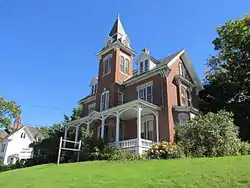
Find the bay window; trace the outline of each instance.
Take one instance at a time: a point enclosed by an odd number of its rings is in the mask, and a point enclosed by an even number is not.
[[[192,105],[191,100],[191,96],[190,91],[188,91],[187,87],[186,87],[182,85],[181,86],[181,93],[180,91],[181,97],[181,105],[184,106],[190,106]]]

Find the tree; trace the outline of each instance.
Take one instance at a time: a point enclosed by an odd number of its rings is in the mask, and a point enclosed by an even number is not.
[[[222,109],[233,112],[236,125],[240,127],[240,137],[245,140],[250,140],[250,16],[248,15],[240,19],[233,21],[232,20],[227,22],[223,26],[217,27],[218,37],[213,42],[214,48],[217,53],[211,57],[206,65],[209,70],[205,72],[207,74],[204,81],[204,90],[200,92],[200,108],[204,113],[208,113],[209,111],[216,112]]]
[[[244,142],[239,139],[238,128],[233,121],[233,114],[225,111],[220,111],[216,114],[210,112],[205,115],[197,117],[193,119],[184,125],[177,126],[177,131],[178,144],[182,144],[185,153],[187,156],[198,157],[228,156],[235,155],[248,154],[249,150],[249,144]]]
[[[0,127],[2,127],[9,128],[11,124],[13,119],[17,119],[20,116],[21,112],[20,106],[16,105],[17,104],[13,101],[5,101],[4,98],[0,98]]]

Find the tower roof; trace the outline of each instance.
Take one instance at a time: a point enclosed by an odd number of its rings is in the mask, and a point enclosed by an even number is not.
[[[118,16],[112,28],[110,33],[109,34],[110,37],[112,37],[116,34],[120,34],[121,35],[126,36],[126,33],[122,24],[120,20],[119,15]]]

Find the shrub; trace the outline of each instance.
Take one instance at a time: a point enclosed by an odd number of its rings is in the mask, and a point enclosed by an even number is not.
[[[233,121],[233,114],[225,111],[220,111],[217,113],[209,113],[205,115],[197,117],[193,119],[184,125],[179,125],[176,130],[177,136],[177,142],[183,146],[184,152],[186,156],[197,157],[207,157],[220,156],[241,155],[249,153],[249,145],[243,142],[239,139],[238,128]]]
[[[117,149],[108,159],[108,160],[115,161],[128,161],[141,160],[145,160],[146,158],[146,156],[144,155],[137,154],[130,151]]]
[[[0,160],[0,165],[4,164],[3,163],[3,160],[1,158]]]
[[[174,159],[179,158],[183,156],[182,148],[180,146],[173,143],[163,142],[159,142],[161,143],[154,144],[153,143],[152,148],[147,151],[147,157],[150,159]]]

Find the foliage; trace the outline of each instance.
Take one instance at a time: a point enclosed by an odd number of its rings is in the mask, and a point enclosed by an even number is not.
[[[209,70],[205,72],[207,73],[204,82],[204,90],[200,92],[200,108],[204,113],[208,113],[209,111],[216,112],[223,109],[234,112],[235,124],[240,127],[240,135],[243,140],[250,140],[250,64],[250,16],[246,16],[238,20],[226,22],[223,26],[217,27],[218,37],[213,41],[214,47],[218,54],[211,56],[207,64]]]
[[[197,117],[193,119],[186,124],[177,126],[178,143],[182,145],[186,156],[199,157],[225,156],[245,154],[249,151],[247,143],[242,142],[239,138],[238,132],[238,128],[233,121],[233,114],[225,111],[220,111],[216,114],[210,112],[205,115]]]
[[[64,188],[73,187],[77,188],[86,187],[93,187],[112,188],[116,187],[123,188],[158,188],[162,187],[181,188],[187,187],[206,188],[227,188],[231,187],[236,188],[246,188],[250,186],[249,178],[250,176],[250,164],[249,166],[250,156],[238,156],[236,157],[226,157],[208,158],[190,159],[188,158],[176,160],[149,160],[124,162],[106,161],[100,161],[64,164],[59,166],[52,164],[42,165],[16,170],[10,171],[7,173],[0,173],[0,188],[28,188],[26,187],[34,188]]]
[[[17,104],[13,101],[5,101],[4,98],[0,98],[0,127],[10,128],[9,127],[13,119],[17,119],[20,115],[21,111],[20,106],[16,105]]]
[[[0,172],[2,172],[10,170],[17,169],[25,167],[25,161],[21,160],[22,161],[16,161],[16,163],[15,164],[11,164],[5,165],[0,163]]]
[[[0,160],[0,165],[4,164],[3,163],[3,160],[1,158]]]
[[[150,159],[172,159],[181,158],[183,155],[182,148],[180,146],[173,143],[165,142],[161,142],[152,145],[152,148],[147,151],[147,157]]]
[[[140,160],[144,160],[146,159],[146,155],[142,155],[129,151],[117,149],[114,153],[111,154],[107,160],[112,161],[131,161]]]

